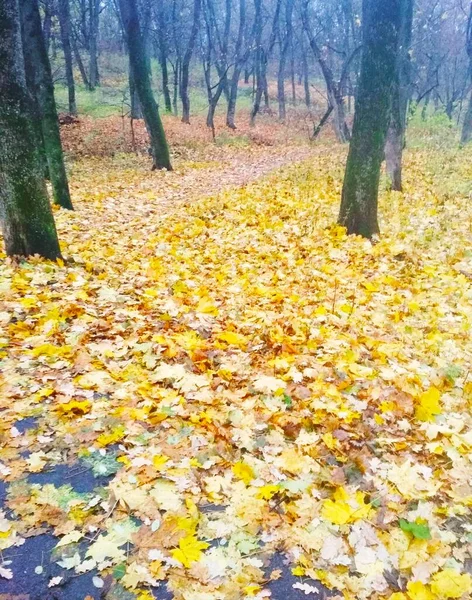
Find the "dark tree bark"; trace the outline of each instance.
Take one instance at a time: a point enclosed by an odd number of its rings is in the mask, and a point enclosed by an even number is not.
[[[87,90],[91,91],[90,82],[86,72],[84,64],[81,57],[77,43],[76,36],[72,33],[70,40],[73,53],[76,62],[84,85]]]
[[[130,115],[131,119],[138,120],[143,118],[143,115],[141,105],[138,94],[137,89],[134,83],[131,61],[129,61],[129,70],[128,79],[130,95]]]
[[[279,120],[285,123],[286,115],[285,88],[285,69],[288,55],[292,39],[292,24],[293,0],[285,0],[285,30],[281,46],[277,82],[277,91],[279,110]],[[292,70],[292,78],[294,77],[293,68]]]
[[[331,105],[334,116],[334,121],[336,136],[339,142],[344,143],[350,140],[350,132],[346,122],[343,92],[344,83],[342,75],[340,81],[336,82],[332,69],[318,44],[309,21],[308,6],[308,1],[304,0],[302,14],[303,22],[310,46],[314,56],[320,67],[326,86],[328,98],[328,109]],[[346,73],[352,58],[352,54],[347,60],[344,71]]]
[[[21,35],[19,5],[18,0],[1,0],[0,5],[0,96],[0,212],[6,251],[9,256],[19,255],[26,256],[37,254],[49,259],[56,259],[60,257],[59,243],[36,146],[31,101],[26,86]]]
[[[189,38],[182,62],[181,76],[180,89],[180,93],[182,105],[182,122],[189,124],[190,122],[190,100],[188,91],[189,81],[189,75],[190,63],[192,56],[198,32],[199,26],[201,6],[201,0],[194,0],[193,21]]]
[[[303,76],[303,80],[305,100],[305,104],[308,109],[311,105],[311,98],[309,78],[309,69],[308,62],[306,56],[306,50],[302,45]]]
[[[64,208],[71,209],[73,208],[70,196],[62,149],[50,64],[43,38],[39,11],[38,0],[22,0],[21,10],[23,30],[25,65],[27,77],[31,84],[33,94],[38,105],[42,137],[49,170],[49,174],[52,184],[54,202]]]
[[[402,191],[402,163],[406,129],[408,104],[410,96],[410,81],[411,65],[409,52],[411,44],[414,0],[402,0],[402,9],[396,72],[394,77],[390,121],[385,148],[386,168],[391,190]]]
[[[254,100],[250,118],[250,125],[253,126],[257,115],[260,111],[261,99],[264,95],[265,106],[266,110],[270,111],[267,77],[267,66],[269,59],[277,38],[281,6],[281,0],[276,0],[275,8],[270,37],[267,50],[264,48],[262,40],[263,26],[262,0],[255,0],[254,36],[256,49],[255,62],[255,72],[256,88],[254,96]]]
[[[168,113],[172,113],[172,104],[169,86],[168,61],[168,51],[166,35],[166,22],[163,3],[159,2],[157,6],[157,14],[158,54],[162,77],[162,85],[164,100],[165,111]]]
[[[468,107],[463,124],[461,138],[461,144],[466,144],[472,141],[472,91],[470,91]],[[472,84],[472,3],[471,3],[468,21],[466,46],[469,59],[469,73],[470,81]]]
[[[348,234],[357,234],[370,239],[379,233],[378,218],[378,192],[381,166],[389,120],[393,83],[396,66],[401,10],[403,0],[363,0],[363,45],[360,76],[352,137],[346,167],[340,212],[338,222],[347,228]]]
[[[229,91],[226,121],[226,125],[232,129],[236,129],[235,120],[236,108],[240,75],[243,68],[249,57],[251,49],[251,40],[245,40],[246,20],[246,0],[240,0],[239,5],[239,19],[238,34],[236,46],[237,52],[233,72],[229,82]],[[249,70],[245,70],[245,83],[247,74],[249,79]]]
[[[90,90],[94,90],[99,84],[98,55],[98,38],[99,30],[100,8],[100,0],[89,0],[89,24],[90,22],[89,31],[89,86]]]
[[[152,91],[144,43],[140,27],[136,0],[119,0],[119,7],[128,48],[130,62],[133,79],[140,101],[146,126],[150,139],[150,146],[153,159],[153,168],[172,170],[167,142],[165,134],[158,110],[158,106],[156,102]]]
[[[45,46],[47,51],[49,51],[49,47],[50,43],[52,26],[52,12],[50,2],[50,0],[46,0],[42,3],[44,9],[43,32]]]
[[[66,78],[68,89],[69,113],[73,115],[77,115],[77,109],[75,95],[75,86],[73,74],[73,66],[71,42],[71,32],[70,11],[69,0],[58,0],[58,15],[60,24],[61,38],[65,61]]]

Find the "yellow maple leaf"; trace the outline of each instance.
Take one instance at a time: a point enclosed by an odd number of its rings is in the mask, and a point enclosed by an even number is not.
[[[434,421],[434,417],[441,413],[440,399],[441,395],[438,389],[433,386],[419,396],[419,404],[416,408],[416,418],[422,421]]]
[[[218,310],[211,299],[207,296],[203,296],[199,301],[196,310],[198,312],[214,316],[218,316]]]
[[[246,348],[249,341],[247,337],[241,334],[235,332],[229,331],[224,331],[217,334],[217,339],[225,342],[230,345],[236,346],[242,349]]]
[[[469,573],[461,574],[456,570],[451,568],[447,568],[435,574],[432,579],[431,589],[440,599],[454,599],[461,598],[464,594],[472,592],[472,577]]]
[[[112,430],[110,433],[103,433],[99,435],[97,439],[97,443],[101,446],[105,446],[121,441],[125,435],[125,428],[120,425]]]
[[[435,595],[431,592],[430,587],[421,582],[418,581],[414,582],[408,582],[407,587],[408,598],[411,600],[435,600]]]
[[[154,456],[153,457],[153,463],[154,467],[158,470],[161,470],[163,466],[167,463],[169,459],[167,456],[163,455],[156,455]]]
[[[188,568],[193,563],[199,561],[202,554],[202,551],[209,547],[209,544],[198,540],[196,536],[192,535],[187,535],[179,540],[179,547],[171,550],[171,554],[174,559],[179,561],[184,567]]]
[[[56,411],[60,414],[64,416],[81,416],[89,412],[90,412],[92,405],[90,401],[86,400],[80,401],[76,400],[72,400],[69,402],[60,404],[56,407]]]
[[[251,466],[246,463],[240,461],[234,464],[232,468],[233,474],[234,472],[235,477],[243,481],[247,486],[255,478],[255,474]]]
[[[273,497],[273,495],[277,493],[279,489],[279,485],[268,484],[267,485],[260,487],[256,496],[257,498],[269,500]]]
[[[351,497],[343,487],[338,487],[333,496],[333,500],[330,499],[324,500],[321,513],[324,519],[328,520],[334,524],[341,525],[354,522],[368,516],[372,507],[368,504],[365,504],[365,493],[358,491]]]

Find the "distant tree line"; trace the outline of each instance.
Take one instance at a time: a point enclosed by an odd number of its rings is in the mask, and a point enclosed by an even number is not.
[[[314,138],[330,117],[339,142],[350,142],[339,221],[348,231],[369,238],[378,234],[377,201],[381,162],[385,159],[392,189],[402,191],[402,158],[408,114],[420,108],[425,116],[430,106],[443,109],[449,118],[463,119],[461,142],[466,144],[472,137],[472,3],[463,0],[247,0],[0,0],[0,206],[7,253],[25,255],[37,253],[52,259],[60,253],[44,180],[51,179],[54,203],[72,209],[60,139],[51,66],[63,55],[63,75],[68,89],[68,112],[76,115],[75,71],[79,72],[85,87],[92,91],[102,83],[100,54],[127,53],[131,117],[143,117],[149,134],[153,168],[171,169],[170,155],[152,84],[152,58],[159,62],[159,88],[165,112],[180,114],[185,124],[191,121],[191,87],[202,84],[208,101],[207,124],[213,131],[216,106],[225,101],[227,127],[236,128],[237,103],[243,84],[252,96],[251,125],[262,111],[272,111],[270,85],[275,83],[278,120],[285,121],[288,103],[297,104],[297,85],[302,87],[304,105],[311,107],[314,88],[325,93],[324,114],[312,133]],[[353,126],[347,116],[355,105]]]

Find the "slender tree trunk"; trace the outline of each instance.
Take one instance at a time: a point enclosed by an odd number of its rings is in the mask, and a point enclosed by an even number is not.
[[[389,119],[392,96],[392,84],[395,74],[401,10],[403,0],[363,0],[363,45],[361,69],[352,136],[346,168],[339,218],[338,222],[347,228],[348,234],[357,234],[370,239],[379,233],[378,218],[378,192],[381,166]]]
[[[134,83],[131,61],[129,61],[129,68],[128,79],[130,95],[130,115],[131,119],[136,120],[142,119],[143,115],[141,105],[138,94],[137,89]]]
[[[469,98],[468,108],[464,120],[462,129],[461,140],[461,144],[465,145],[472,141],[472,91]]]
[[[90,25],[89,32],[90,43],[89,44],[89,84],[90,90],[94,90],[99,84],[98,55],[98,42],[99,28],[100,6],[100,0],[89,0]]]
[[[409,54],[411,43],[413,16],[413,0],[402,0],[402,10],[396,71],[393,83],[392,102],[391,108],[390,123],[386,139],[385,152],[387,174],[392,191],[402,191],[402,169],[403,151],[405,144],[405,136],[407,120],[408,101],[410,94],[410,58]]]
[[[344,143],[350,140],[350,134],[349,129],[346,123],[342,83],[336,83],[331,67],[326,60],[318,44],[309,21],[308,8],[308,3],[303,4],[302,18],[307,37],[314,56],[319,65],[325,81],[328,98],[328,107],[332,106],[334,114],[334,123],[336,136],[339,142]]]
[[[143,38],[141,34],[136,0],[119,0],[119,7],[127,43],[133,79],[140,101],[146,126],[150,139],[151,152],[153,159],[153,168],[172,170],[169,152],[165,134],[159,114],[157,105],[152,91]]]
[[[87,90],[91,90],[91,88],[89,80],[78,48],[76,39],[72,33],[71,40],[71,45],[73,52],[74,57],[80,72],[83,83]]]
[[[26,256],[38,254],[53,261],[61,256],[55,225],[35,144],[35,134],[31,109],[31,101],[27,91],[23,60],[19,6],[18,0],[1,0],[0,5],[0,97],[0,211],[6,253],[10,256],[19,255]]]
[[[62,149],[51,71],[48,57],[42,34],[38,0],[22,0],[21,8],[23,27],[25,66],[27,70],[27,79],[31,82],[34,96],[37,101],[40,114],[40,122],[42,135],[53,192],[54,202],[64,208],[71,209],[73,208],[70,196]]]
[[[236,129],[235,121],[236,107],[238,92],[240,75],[243,68],[249,57],[251,49],[251,44],[245,38],[246,12],[246,0],[239,0],[239,20],[237,44],[237,52],[234,69],[229,82],[228,91],[228,102],[226,120],[226,125],[232,129]],[[246,68],[245,73],[246,80],[246,74],[250,72]]]
[[[172,101],[173,109],[173,113],[176,117],[178,114],[178,94],[179,90],[180,72],[180,62],[178,58],[175,64],[173,82],[173,97]]]
[[[190,122],[190,101],[188,89],[189,83],[189,73],[190,63],[192,56],[198,32],[199,26],[201,6],[201,0],[194,0],[193,22],[187,47],[183,58],[180,88],[180,92],[182,105],[182,122],[189,124]]]
[[[62,43],[65,61],[66,78],[68,89],[69,113],[72,115],[77,115],[77,109],[75,95],[75,86],[73,74],[73,65],[71,43],[70,13],[69,0],[58,0],[58,13],[60,25]]]
[[[305,103],[308,108],[311,106],[311,98],[309,78],[309,71],[308,62],[306,58],[306,53],[304,49],[302,49],[303,55],[303,83],[304,87]]]
[[[285,88],[285,71],[286,63],[292,39],[292,24],[293,0],[285,0],[285,36],[281,45],[277,82],[277,90],[279,110],[279,120],[285,123],[286,115]]]
[[[165,111],[168,113],[172,113],[172,105],[169,87],[169,80],[167,60],[168,51],[167,49],[165,16],[163,6],[161,2],[159,2],[157,7],[158,31],[158,53],[162,76],[162,85],[164,100]]]
[[[461,144],[466,144],[472,141],[472,93],[471,91],[469,98],[468,108],[464,119],[461,137]],[[472,2],[470,8],[468,22],[466,43],[466,47],[469,58],[469,74],[471,84],[472,82]]]

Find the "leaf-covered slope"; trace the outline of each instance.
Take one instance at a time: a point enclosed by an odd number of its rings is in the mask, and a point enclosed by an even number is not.
[[[159,193],[142,195],[132,172],[122,180],[122,196],[109,197],[106,183],[89,193],[85,179],[77,214],[56,213],[66,259],[60,266],[38,260],[18,265],[2,263],[2,440],[0,476],[9,484],[5,512],[0,521],[0,548],[11,548],[25,536],[53,529],[59,545],[54,558],[67,573],[99,570],[98,587],[112,575],[114,593],[122,587],[145,600],[154,586],[167,579],[175,597],[190,600],[266,598],[267,560],[275,550],[284,551],[309,598],[308,576],[353,599],[433,600],[470,597],[470,506],[472,502],[471,363],[471,206],[465,195],[440,194],[419,153],[409,156],[406,195],[388,194],[382,199],[383,237],[378,245],[346,236],[334,223],[340,194],[342,158],[335,149],[260,182],[182,206],[160,219],[160,195],[165,195],[166,176],[153,174]],[[80,465],[100,479],[96,491],[77,491],[65,481],[52,484],[33,479],[60,463]],[[470,158],[464,150],[452,158],[470,176]],[[33,429],[20,430],[18,419],[36,417]],[[6,562],[0,576],[10,577]]]

